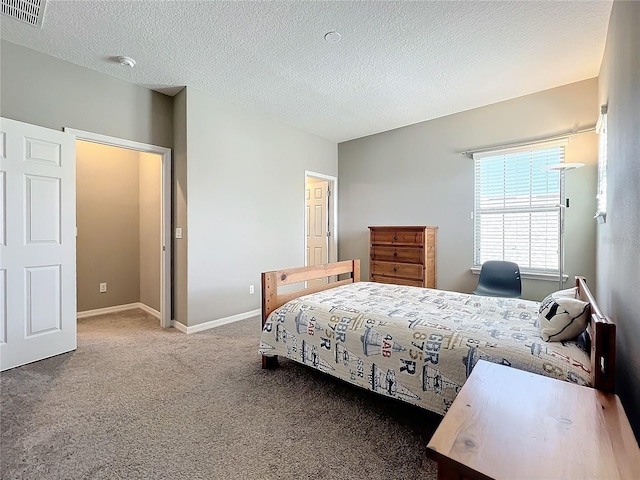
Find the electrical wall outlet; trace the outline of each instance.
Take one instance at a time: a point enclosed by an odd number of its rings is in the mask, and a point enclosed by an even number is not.
[[[249,284],[249,294],[254,294],[255,292],[255,287],[252,283],[250,286]]]
[[[107,291],[107,283],[100,283],[99,286],[99,292],[102,293],[108,292]]]

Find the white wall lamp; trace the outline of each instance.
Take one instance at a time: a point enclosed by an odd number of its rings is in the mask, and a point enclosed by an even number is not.
[[[608,105],[605,104],[600,106],[600,113],[595,130],[599,135],[598,172],[597,201],[597,210],[594,217],[599,224],[606,223],[607,184],[607,159],[608,155],[607,148],[607,119]]]
[[[565,203],[558,204],[559,212],[559,252],[558,259],[559,281],[559,290],[563,290],[564,262],[564,252],[565,214],[564,210],[569,207],[569,198],[563,199]],[[544,170],[551,171],[556,171],[560,173],[561,190],[564,194],[565,176],[565,172],[571,170],[583,167],[585,163],[561,163],[559,164],[551,165],[544,167]]]

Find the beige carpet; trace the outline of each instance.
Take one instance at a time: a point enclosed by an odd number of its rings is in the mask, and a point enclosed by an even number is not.
[[[426,445],[441,417],[358,389],[285,359],[278,370],[261,370],[258,352],[260,321],[254,318],[188,336],[173,329],[162,330],[157,321],[139,310],[78,320],[78,351],[1,373],[1,479],[359,479],[436,479],[436,465],[425,456]]]

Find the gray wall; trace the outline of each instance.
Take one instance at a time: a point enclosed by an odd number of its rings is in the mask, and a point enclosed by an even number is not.
[[[162,159],[160,155],[140,152],[139,157],[139,237],[140,262],[139,266],[140,286],[140,302],[159,312],[161,308],[161,247],[162,241],[161,222],[162,218],[161,203],[162,194],[161,187],[161,177]]]
[[[559,134],[594,125],[597,119],[597,78],[577,83],[339,144],[339,253],[341,259],[358,258],[362,260],[363,278],[368,278],[368,225],[434,225],[439,227],[437,245],[437,285],[440,289],[470,292],[476,287],[478,277],[470,272],[473,261],[473,221],[470,216],[474,208],[474,165],[472,160],[459,153],[465,150],[529,140]],[[571,207],[567,212],[565,273],[571,278],[577,274],[585,275],[590,283],[595,283],[595,223],[592,219],[595,207],[597,136],[593,133],[576,136],[568,142],[566,162],[585,162],[587,167],[567,173],[567,193],[571,200]],[[524,280],[523,297],[538,300],[557,288],[557,281]]]
[[[77,210],[77,308],[79,312],[101,308],[128,304],[140,301],[139,184],[139,153],[135,151],[81,141],[76,144]],[[99,293],[99,285],[102,281],[108,284],[106,293]]]
[[[183,228],[183,239],[176,239],[172,231],[173,244],[172,253],[173,270],[172,281],[173,314],[171,318],[183,324],[188,326],[188,261],[187,202],[187,106],[186,98],[187,93],[186,87],[174,97],[174,111],[173,115],[174,143],[172,168],[173,186],[172,190],[173,222],[174,228]]]
[[[78,141],[76,146],[77,220],[78,231],[77,246],[77,308],[78,312],[139,302],[160,311],[161,255],[161,156],[83,141]],[[99,285],[104,282],[108,283],[107,293],[99,293]]]
[[[2,40],[0,47],[0,116],[57,130],[67,127],[167,147],[172,147],[172,98],[150,90],[34,51]]]
[[[636,437],[640,438],[640,355],[637,348],[640,335],[640,295],[637,288],[640,283],[640,56],[638,49],[640,42],[640,2],[628,2],[614,1],[604,57],[599,79],[599,99],[601,104],[608,104],[608,191],[606,223],[598,226],[597,243],[597,269],[598,281],[597,298],[605,313],[612,317],[617,326],[617,390],[636,433]]]
[[[194,89],[186,88],[186,149],[188,196],[187,203],[188,229],[185,236],[188,243],[188,326],[260,308],[260,271],[304,265],[305,169],[329,175],[338,175],[337,144],[276,121],[256,114]],[[256,294],[249,295],[249,284],[256,285]]]
[[[173,98],[150,90],[34,51],[2,40],[0,46],[0,115],[9,118],[57,130],[67,127],[172,148],[173,140]],[[98,308],[104,305],[105,295],[99,296],[96,302],[85,303],[80,297],[85,298],[79,285],[78,310]],[[108,303],[114,305],[139,301],[138,287],[135,287],[135,300],[121,299]],[[91,289],[92,295],[96,278],[86,287]],[[109,294],[114,292],[115,284],[109,284]],[[133,265],[138,265],[137,257]]]

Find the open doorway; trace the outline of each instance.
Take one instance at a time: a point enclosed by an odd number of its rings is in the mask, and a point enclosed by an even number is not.
[[[77,199],[77,290],[78,318],[137,307],[159,318],[162,327],[169,327],[171,314],[170,277],[170,149],[69,129],[64,130],[76,136]]]
[[[336,223],[337,205],[337,178],[332,176],[309,171],[305,171],[305,266],[319,265],[337,261],[337,227]],[[308,282],[308,287],[322,283],[326,283],[327,279]]]

